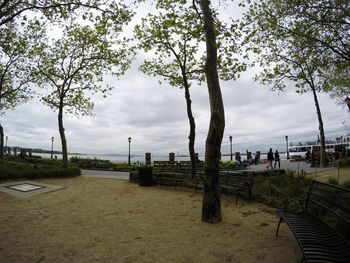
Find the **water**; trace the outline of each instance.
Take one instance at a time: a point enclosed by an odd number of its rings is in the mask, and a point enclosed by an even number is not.
[[[123,163],[127,163],[128,161],[128,156],[122,155],[99,155],[85,154],[83,155],[68,155],[68,158],[74,157],[74,156],[79,158],[94,159],[94,158],[102,160],[108,160],[112,162]],[[131,156],[131,163],[136,164],[140,164],[145,163],[145,156]],[[169,161],[169,156],[151,156],[151,161]],[[175,161],[190,161],[190,157],[188,156],[175,156]],[[51,154],[39,153],[33,153],[33,155],[40,156],[43,158],[51,158]],[[222,156],[222,161],[230,160],[230,156]],[[281,160],[282,159],[286,159],[286,154],[284,153],[280,153]],[[60,154],[54,154],[54,159],[56,155],[58,159],[62,159],[62,155]],[[246,160],[246,155],[245,154],[240,156],[242,161]],[[267,158],[266,154],[261,154],[261,159],[265,159]],[[203,161],[204,160],[204,156],[199,156],[199,159]],[[233,157],[233,161],[235,159],[234,155]]]

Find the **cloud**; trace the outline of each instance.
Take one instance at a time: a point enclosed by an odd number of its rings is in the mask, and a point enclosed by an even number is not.
[[[183,154],[188,152],[188,139],[189,127],[183,90],[169,86],[164,82],[159,86],[157,78],[144,75],[134,68],[119,80],[109,78],[116,86],[111,95],[105,99],[100,96],[94,96],[95,107],[93,116],[78,118],[66,115],[64,121],[69,152],[98,153],[126,153],[128,149],[128,136],[132,137],[132,148],[134,153],[143,155],[146,151],[155,154],[165,154],[172,152]],[[226,127],[222,147],[222,153],[229,153],[229,135],[233,136],[234,150],[244,151],[248,149],[259,149],[263,151],[271,145],[278,145],[283,148],[285,144],[285,135],[289,135],[290,140],[298,141],[303,139],[316,138],[318,133],[318,123],[314,104],[311,92],[300,95],[295,93],[291,84],[287,91],[279,94],[259,85],[246,76],[249,72],[243,74],[243,78],[237,81],[221,82],[222,92],[225,108]],[[57,113],[52,112],[47,106],[43,105],[37,100],[33,100],[6,114],[2,123],[6,133],[9,137],[8,145],[49,149],[52,135],[55,137],[55,147],[60,148],[57,121]],[[192,85],[191,91],[192,105],[196,123],[196,151],[203,153],[209,124],[210,112],[207,87],[205,83],[201,86]],[[319,98],[324,120],[326,135],[334,136],[344,130],[343,120],[348,120],[348,114],[345,109],[336,105],[327,94],[319,94]]]
[[[104,99],[101,95],[94,95],[93,100],[95,104],[94,115],[80,118],[72,116],[65,116],[64,121],[69,151],[87,153],[128,153],[128,136],[132,137],[131,147],[133,153],[142,155],[146,152],[166,155],[170,152],[188,154],[188,142],[189,126],[186,111],[186,105],[183,90],[169,86],[162,78],[146,76],[137,69],[140,64],[147,55],[141,52],[133,63],[131,69],[123,76],[118,79],[114,77],[108,76],[103,85],[109,84],[114,87],[110,96]],[[289,83],[286,92],[274,92],[251,79],[258,69],[251,69],[241,75],[240,79],[236,81],[221,82],[222,93],[225,109],[225,132],[222,145],[222,153],[229,153],[229,135],[233,136],[234,151],[257,150],[266,151],[271,145],[284,151],[286,134],[290,141],[299,141],[317,138],[318,130],[318,122],[313,98],[311,92],[300,95],[296,94],[293,89],[293,83]],[[53,112],[39,101],[35,99],[25,104],[19,106],[13,111],[7,113],[1,121],[10,146],[17,146],[49,149],[51,145],[51,137],[55,136],[55,149],[60,149],[60,142],[57,121],[57,113]],[[195,148],[201,155],[204,151],[206,138],[209,126],[210,110],[208,92],[206,84],[199,86],[194,83],[190,90],[192,101],[192,108],[196,123],[196,141]],[[319,94],[319,98],[327,137],[332,137],[338,135],[345,130],[343,122],[347,119],[350,128],[349,114],[343,107],[339,106],[325,94]],[[236,16],[240,15],[241,11],[237,11]],[[231,10],[224,7],[221,10]],[[161,80],[162,84],[157,83]]]

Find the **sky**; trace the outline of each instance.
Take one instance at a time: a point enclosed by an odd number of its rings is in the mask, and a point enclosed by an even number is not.
[[[170,152],[188,155],[188,142],[189,126],[183,89],[171,87],[164,81],[159,85],[160,78],[144,75],[138,68],[145,55],[140,52],[124,76],[119,78],[107,77],[105,82],[115,87],[107,98],[97,95],[94,99],[94,116],[78,117],[65,115],[64,122],[69,152],[92,154],[128,154],[128,137],[132,137],[131,152],[135,155],[143,155],[147,152],[157,155],[166,155]],[[241,78],[236,81],[220,81],[225,110],[225,132],[222,144],[222,154],[229,154],[230,150],[229,136],[233,137],[232,144],[233,152],[257,151],[267,152],[270,147],[282,151],[286,150],[285,136],[288,135],[289,142],[317,140],[318,124],[312,93],[296,94],[293,88],[293,83],[289,83],[286,92],[276,92],[252,80],[259,69],[254,68],[242,73]],[[51,149],[51,136],[54,136],[54,150],[61,150],[57,119],[57,112],[53,112],[36,98],[7,112],[2,118],[5,136],[8,136],[7,146],[18,146],[28,148]],[[206,136],[208,131],[210,115],[208,92],[206,82],[199,86],[194,83],[191,88],[192,108],[196,123],[196,134],[195,149],[201,156],[204,152]],[[319,99],[325,130],[326,138],[334,138],[350,130],[350,114],[344,106],[337,105],[327,94],[319,93]]]

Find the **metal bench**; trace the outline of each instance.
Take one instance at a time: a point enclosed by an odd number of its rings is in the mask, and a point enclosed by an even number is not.
[[[292,200],[295,205],[295,201],[297,201],[301,208],[299,211],[288,211],[288,207],[291,203],[281,210],[276,211],[280,218],[276,232],[277,237],[281,222],[286,222],[289,227],[292,231],[301,249],[303,255],[302,262],[350,262],[350,244],[349,240],[350,234],[350,189],[347,189],[329,184],[313,181],[311,185],[306,199],[303,200]]]

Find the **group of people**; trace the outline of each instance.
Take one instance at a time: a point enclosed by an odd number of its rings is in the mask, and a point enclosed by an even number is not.
[[[276,168],[277,163],[278,163],[278,167],[280,170],[280,156],[278,150],[275,151],[275,155],[273,152],[271,147],[267,155],[267,159],[269,163],[270,164],[266,167],[268,170],[270,166],[272,170],[273,169]],[[273,166],[273,161],[275,161],[274,164]]]

